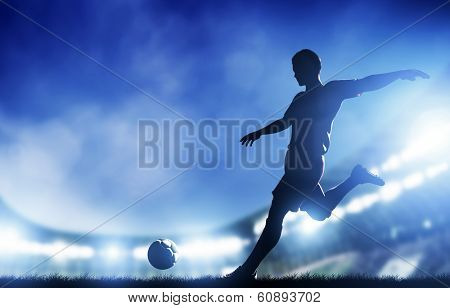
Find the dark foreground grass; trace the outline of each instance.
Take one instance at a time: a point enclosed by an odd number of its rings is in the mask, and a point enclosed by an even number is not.
[[[343,276],[334,276],[312,275],[309,274],[305,275],[296,275],[279,278],[274,278],[266,276],[259,278],[254,282],[232,281],[220,277],[208,276],[198,278],[182,278],[166,276],[154,277],[147,279],[138,279],[123,277],[96,277],[84,276],[71,278],[59,275],[23,277],[0,277],[0,286],[6,287],[39,288],[73,288],[77,287],[92,288],[97,288],[101,287],[110,288],[164,288],[168,287],[177,288],[195,288],[202,287],[211,288],[234,287],[263,288],[375,288],[437,288],[446,287],[450,285],[450,275],[432,277],[402,279],[393,277],[379,278],[368,276],[359,275]]]

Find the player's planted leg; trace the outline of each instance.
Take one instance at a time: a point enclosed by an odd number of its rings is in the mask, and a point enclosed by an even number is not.
[[[358,165],[353,168],[351,175],[342,183],[324,193],[320,185],[316,188],[312,195],[302,203],[301,210],[306,211],[313,219],[321,221],[331,216],[331,213],[348,193],[358,185],[369,183],[379,186],[384,186],[384,181],[379,177],[371,173],[365,168],[360,165]]]
[[[283,209],[276,204],[277,201],[274,197],[268,216],[266,220],[266,224],[252,252],[243,265],[238,267],[235,271],[227,276],[229,278],[248,280],[252,280],[256,278],[256,270],[261,262],[276,245],[281,237],[283,220],[288,211]]]

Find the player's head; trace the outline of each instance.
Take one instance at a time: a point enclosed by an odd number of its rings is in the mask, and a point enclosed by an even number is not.
[[[311,50],[307,49],[303,49],[296,53],[292,58],[292,62],[293,68],[295,75],[295,77],[300,85],[302,86],[317,80],[320,73],[321,67],[321,61],[319,57],[316,53]]]

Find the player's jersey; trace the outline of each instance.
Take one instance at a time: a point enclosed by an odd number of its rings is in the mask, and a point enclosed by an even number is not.
[[[357,88],[357,80],[339,80],[332,81],[323,86],[321,86],[307,92],[300,92],[294,98],[291,104],[285,113],[283,119],[289,122],[292,128],[291,139],[289,146],[291,149],[295,147],[300,148],[311,158],[315,158],[319,155],[324,155],[329,149],[333,121],[344,99],[355,97],[359,95]]]

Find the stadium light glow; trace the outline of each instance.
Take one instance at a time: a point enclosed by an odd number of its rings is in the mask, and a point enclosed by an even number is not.
[[[424,176],[422,172],[416,172],[406,177],[402,182],[403,188],[407,189],[411,189],[416,187],[420,185],[424,182]]]
[[[419,136],[416,136],[410,146],[402,152],[401,156],[404,161],[408,161],[414,159],[430,154],[438,154],[447,148],[449,144],[447,136],[450,131],[450,124],[446,122],[441,122],[434,120],[425,125],[417,131],[421,132]]]
[[[411,142],[404,150],[397,154],[392,155],[379,167],[375,166],[369,170],[375,174],[379,174],[379,171],[387,172],[395,170],[402,166],[402,165],[419,159],[424,157],[429,158],[440,159],[443,157],[447,157],[450,151],[450,143],[447,136],[450,134],[450,125],[447,120],[446,117],[439,114],[434,114],[422,122],[415,125],[416,129]]]
[[[395,155],[393,155],[384,163],[382,164],[381,169],[384,172],[393,170],[397,169],[400,165],[401,164],[401,160],[399,156]]]
[[[69,248],[67,243],[63,241],[56,241],[50,244],[48,244],[42,245],[43,250],[45,250],[45,254],[51,255],[53,254],[51,253],[56,254],[52,259],[56,261],[65,261],[69,256]]]
[[[391,201],[395,199],[401,194],[402,190],[402,186],[400,182],[393,181],[388,183],[379,190],[380,198],[382,201],[387,202]]]
[[[447,162],[443,162],[445,163],[438,164],[431,166],[425,170],[425,174],[429,179],[433,178],[443,172],[447,171],[448,169],[448,164]]]
[[[346,207],[346,212],[351,213],[357,213],[363,210],[364,209],[363,205],[361,201],[361,198],[353,198]]]
[[[325,221],[335,222],[340,221],[338,220],[343,219],[346,213],[346,211],[342,206],[338,206],[332,213],[332,214],[328,220]]]
[[[380,197],[379,194],[373,193],[371,194],[367,194],[362,196],[358,198],[355,198],[347,205],[346,210],[349,213],[357,213],[362,211],[369,207],[376,202],[379,201]]]
[[[406,278],[412,275],[416,270],[422,258],[422,254],[418,253],[410,256],[406,256],[407,262],[405,262],[403,258],[395,257],[389,259],[378,273],[378,277],[392,276],[396,276],[400,278]]]
[[[309,219],[303,219],[298,225],[298,230],[304,234],[312,234],[324,226],[324,222],[322,221],[317,221],[313,219],[307,218]]]
[[[16,244],[21,242],[19,241],[21,241],[20,235],[16,229],[12,228],[7,228],[0,230],[0,249],[2,253],[2,255],[14,254],[17,250]]]
[[[376,167],[373,167],[369,169],[369,172],[375,175],[379,176],[380,174],[380,169]]]
[[[392,239],[396,239],[398,235],[398,229],[396,227],[392,227],[390,230],[390,236]]]
[[[284,218],[283,223],[287,223],[298,220],[302,215],[302,211],[298,210],[300,211],[294,212],[288,212]]]
[[[88,246],[80,245],[72,245],[66,248],[61,254],[62,258],[73,259],[89,259],[95,256],[95,251],[92,247]]]
[[[103,254],[107,259],[111,261],[115,261],[120,258],[123,254],[123,253],[119,247],[115,245],[112,244],[106,248],[103,252]]]
[[[253,231],[255,235],[257,235],[261,234],[265,226],[266,218],[267,217],[262,217],[264,218],[261,218],[254,223]]]
[[[20,235],[18,231],[16,229],[12,228],[8,227],[10,228],[7,228],[0,230],[0,243],[8,242],[12,242],[16,241],[20,239]]]
[[[147,255],[149,246],[139,246],[135,248],[134,248],[132,252],[133,257],[137,260],[146,260],[148,259]]]
[[[422,172],[418,171],[411,174],[399,181],[393,181],[389,182],[384,186],[379,189],[377,193],[372,193],[360,196],[353,199],[345,206],[339,207],[334,210],[333,213],[341,218],[348,213],[357,213],[362,211],[379,201],[389,202],[399,197],[404,190],[413,189],[425,183],[425,178],[432,178],[448,170],[448,163],[445,162],[429,166]],[[330,221],[338,221],[338,219],[332,215]]]
[[[294,212],[288,212],[284,218],[283,222],[283,226],[285,226],[292,222],[296,221],[301,218],[304,213],[305,212],[298,210],[300,211]],[[255,235],[260,235],[262,232],[265,226],[266,220],[266,215],[258,220],[254,223],[253,231]],[[286,235],[288,231],[284,227],[283,231],[283,235]]]
[[[423,228],[426,229],[430,229],[432,227],[432,223],[429,219],[425,219],[422,224]]]
[[[41,243],[24,239],[20,235],[15,229],[9,228],[8,229],[0,230],[0,250],[3,255],[29,255],[31,256],[36,255],[51,256],[55,255],[54,260],[59,261],[69,259],[87,259],[92,257],[96,254],[92,247],[79,245],[69,245],[63,241],[57,241],[50,243]]]
[[[224,267],[220,270],[220,274],[223,276],[231,273],[240,265],[237,265],[233,266],[228,266]]]
[[[178,246],[180,253],[181,257],[186,258],[191,258],[195,260],[200,259],[205,259],[233,255],[239,252],[246,246],[250,243],[250,240],[241,238],[236,236],[229,236],[231,237],[226,237],[214,239],[209,238],[207,239],[200,239],[190,242],[185,243]]]

